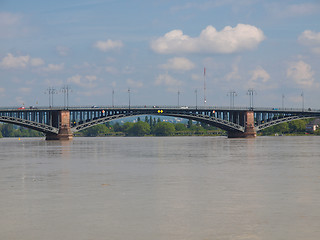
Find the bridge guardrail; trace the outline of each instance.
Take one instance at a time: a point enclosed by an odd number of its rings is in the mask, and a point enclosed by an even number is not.
[[[262,111],[271,112],[320,112],[320,109],[304,108],[306,109],[298,108],[279,108],[257,107],[253,108],[247,107],[234,107],[212,106],[170,106],[163,105],[165,106],[155,105],[140,105],[130,106],[122,105],[116,106],[106,105],[102,106],[72,106],[68,107],[60,106],[52,107],[42,106],[38,106],[34,107],[34,106],[24,108],[19,106],[7,107],[0,107],[0,111],[41,111],[64,110],[106,110],[106,109],[110,110],[117,109],[115,110],[140,109],[167,109],[200,110],[205,110],[203,111],[209,110],[228,111],[232,110],[239,111],[245,111],[252,110],[258,112],[264,112]]]

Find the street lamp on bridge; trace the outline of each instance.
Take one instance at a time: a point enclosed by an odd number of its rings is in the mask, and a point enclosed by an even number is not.
[[[53,107],[53,94],[57,94],[57,92],[55,88],[54,87],[50,87],[44,92],[49,95],[49,106],[50,108]]]
[[[112,107],[114,107],[114,90],[112,90]]]
[[[253,95],[255,94],[256,96],[256,91],[255,90],[251,88],[252,89],[248,89],[247,95],[249,95],[250,99],[250,108],[252,111],[253,108],[253,104],[254,106],[253,101]]]
[[[61,88],[61,92],[64,93],[64,108],[68,109],[69,103],[69,91],[71,91],[71,88],[67,85],[66,85]]]
[[[234,106],[234,97],[238,95],[237,94],[234,90],[231,90],[228,94],[230,97],[230,108],[233,108]]]
[[[197,108],[197,89],[195,89],[194,93],[195,91],[196,101],[196,110]]]
[[[304,94],[303,90],[301,94],[302,100],[302,111],[304,111]]]
[[[128,88],[128,92],[129,102],[129,106],[128,104],[129,107],[129,111],[130,109],[130,88]]]

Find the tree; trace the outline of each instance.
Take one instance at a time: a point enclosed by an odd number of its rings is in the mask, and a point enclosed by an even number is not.
[[[2,133],[3,137],[12,137],[16,136],[14,134],[14,129],[12,124],[3,124],[2,129]]]
[[[158,122],[154,128],[153,133],[157,136],[170,136],[175,134],[175,129],[174,124],[166,122]]]
[[[187,128],[192,128],[190,127],[194,124],[192,124],[192,120],[190,118],[188,121]]]
[[[113,128],[115,132],[121,132],[122,130],[122,126],[118,123],[120,122],[116,122],[113,126]]]
[[[176,125],[175,123],[175,130],[178,131],[186,131],[187,130],[187,126],[186,128],[185,124],[181,123],[177,123]]]
[[[148,123],[140,121],[136,122],[131,128],[128,129],[128,135],[131,136],[144,136],[150,134],[150,125]]]
[[[199,125],[192,125],[190,128],[190,130],[195,132],[197,134],[204,134],[205,133],[205,129],[201,126]]]
[[[109,131],[109,129],[103,124],[99,124],[83,130],[82,132],[84,136],[92,137],[97,136],[105,136]]]
[[[290,122],[289,125],[290,132],[305,132],[306,122],[307,121],[301,120],[297,120]]]
[[[127,134],[128,134],[129,129],[135,124],[131,122],[125,122],[122,126],[122,131]]]

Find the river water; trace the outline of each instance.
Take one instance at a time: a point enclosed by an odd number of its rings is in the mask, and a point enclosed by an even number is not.
[[[9,240],[105,240],[230,240],[320,240],[320,137],[280,137],[258,137],[254,139],[228,139],[224,137],[134,137],[77,138],[70,142],[48,141],[38,138],[0,139],[0,239]]]

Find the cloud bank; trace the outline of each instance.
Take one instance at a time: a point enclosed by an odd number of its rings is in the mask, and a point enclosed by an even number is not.
[[[173,30],[167,33],[163,36],[151,42],[151,47],[156,53],[163,54],[192,53],[209,53],[228,54],[256,48],[265,38],[263,31],[253,25],[239,24],[235,27],[227,26],[219,32],[214,27],[210,25],[205,28],[198,37],[193,38],[183,33],[182,30]]]
[[[106,52],[111,50],[120,49],[123,47],[123,43],[120,41],[114,41],[110,39],[106,40],[108,41],[98,41],[94,44],[94,48],[95,47],[101,51]]]
[[[192,63],[189,59],[181,57],[176,57],[168,60],[167,63],[160,65],[159,67],[163,69],[170,70],[187,71],[192,69],[195,67],[194,63]]]
[[[314,87],[314,72],[309,64],[305,63],[306,62],[299,60],[301,61],[289,63],[290,64],[287,70],[287,77],[292,80],[297,84],[302,87]]]
[[[28,55],[24,56],[19,56],[15,57],[13,54],[9,53],[1,60],[0,64],[0,68],[1,67],[5,69],[23,69],[29,66],[31,66],[35,67],[40,66],[44,64],[44,61],[40,58],[32,58]]]
[[[312,52],[319,54],[320,54],[320,31],[319,33],[311,31],[312,30],[306,30],[299,36],[298,40],[301,44],[311,48]]]

